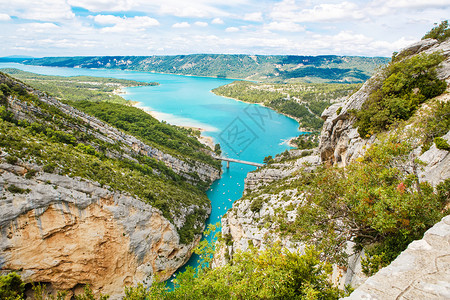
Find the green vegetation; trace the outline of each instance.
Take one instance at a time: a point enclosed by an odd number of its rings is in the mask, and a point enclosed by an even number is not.
[[[423,36],[422,40],[425,39],[430,38],[435,39],[441,42],[445,40],[450,37],[450,30],[448,22],[448,20],[444,20],[446,21],[442,21],[439,25],[435,27],[426,34]]]
[[[436,137],[440,137],[446,134],[450,129],[450,102],[442,102],[436,101],[433,103],[429,103],[430,108],[430,112],[426,116],[419,119],[417,127],[422,129],[422,140],[423,146],[422,151],[424,152],[428,150]]]
[[[161,162],[144,155],[135,154],[131,157],[122,155],[123,150],[120,144],[107,142],[94,136],[89,125],[62,112],[58,109],[39,100],[37,96],[30,94],[19,84],[7,77],[0,77],[5,80],[0,86],[1,95],[0,100],[0,147],[8,154],[6,161],[13,164],[28,162],[43,166],[44,171],[91,180],[111,190],[126,192],[160,209],[165,217],[171,220],[182,215],[181,210],[186,206],[196,205],[200,208],[188,215],[184,227],[178,229],[182,243],[189,243],[202,229],[202,225],[206,217],[205,209],[210,205],[204,191],[207,184],[199,180],[197,186],[188,183],[185,179]],[[133,118],[142,118],[146,122],[152,122],[153,130],[150,134],[157,135],[158,130],[174,143],[180,139],[187,149],[194,153],[195,144],[188,145],[193,138],[188,138],[182,131],[165,124],[161,124],[140,110],[132,110],[130,114],[125,108],[132,108],[117,104],[89,102],[77,102],[92,107],[105,107],[112,118],[121,118],[113,114],[122,108],[124,121],[120,123],[130,131],[134,131]],[[8,109],[7,96],[13,96],[30,106],[38,107],[41,112],[32,114],[33,122],[18,120]],[[23,193],[28,191],[9,185],[10,192]],[[141,117],[132,113],[142,113]],[[136,130],[136,135],[144,134]],[[185,157],[179,152],[179,157]]]
[[[67,102],[78,109],[96,117],[111,125],[139,138],[143,141],[166,152],[177,155],[179,158],[188,157],[205,162],[220,169],[220,163],[207,154],[199,150],[206,148],[195,138],[190,136],[191,130],[180,127],[170,125],[166,123],[160,122],[142,110],[137,108],[114,103],[83,101]]]
[[[152,86],[158,84],[154,82],[149,83],[130,80],[97,77],[85,76],[75,76],[71,77],[57,76],[46,76],[11,68],[0,69],[1,71],[15,77],[39,90],[43,91],[55,97],[69,101],[78,101],[82,100],[91,101],[105,101],[115,103],[126,104],[129,102],[113,92],[121,88],[136,86]]]
[[[219,143],[217,143],[216,145],[215,143],[214,151],[216,154],[220,156],[222,153],[221,147]]]
[[[230,84],[216,88],[213,92],[219,95],[251,103],[260,103],[286,115],[296,118],[299,122],[301,127],[311,130],[320,130],[323,124],[323,121],[320,116],[324,109],[330,105],[332,100],[346,97],[360,86],[356,84],[308,84],[304,83],[290,84],[261,84],[244,81],[236,81]]]
[[[12,193],[17,193],[22,194],[27,193],[31,190],[27,189],[23,189],[16,186],[12,184],[7,187],[7,190]]]
[[[4,275],[0,275],[0,299],[5,300],[23,300],[27,298],[24,294],[25,290],[25,282],[22,281],[21,276],[14,272]],[[58,291],[56,296],[52,295],[48,293],[46,284],[36,283],[38,284],[32,283],[33,299],[38,300],[67,300],[67,291]],[[97,297],[95,297],[92,290],[89,285],[85,285],[83,293],[79,295],[75,295],[74,298],[76,300],[107,300],[110,296],[101,294]]]
[[[363,105],[361,110],[351,112],[356,116],[357,120],[355,124],[361,137],[365,137],[369,135],[387,130],[393,124],[395,124],[402,120],[408,120],[414,113],[420,104],[443,93],[446,89],[446,82],[437,78],[437,65],[443,61],[443,56],[437,53],[431,54],[422,54],[414,56],[410,58],[398,61],[392,63],[383,70],[382,79],[378,82],[372,82],[374,88],[367,101]]]
[[[450,151],[450,146],[446,140],[444,138],[440,137],[436,137],[434,140],[434,144],[435,143],[437,148],[441,150],[443,150]]]
[[[195,54],[193,55],[159,56],[117,56],[95,57],[51,57],[36,59],[24,59],[21,63],[46,66],[121,69],[188,75],[207,76],[215,76],[221,78],[235,78],[276,82],[289,82],[293,81],[355,83],[363,82],[369,78],[377,67],[388,63],[389,59],[380,57],[330,56],[301,56],[283,55],[277,56],[245,55],[207,54]]]
[[[445,208],[450,202],[450,179],[443,182],[434,190],[428,183],[419,183],[416,171],[421,165],[417,162],[406,168],[412,148],[410,143],[403,138],[404,131],[400,130],[397,134],[386,137],[369,149],[364,157],[344,168],[319,168],[312,172],[300,172],[291,177],[274,183],[246,195],[243,199],[248,199],[255,203],[255,209],[260,207],[264,194],[276,194],[285,190],[297,190],[297,196],[306,195],[306,201],[297,207],[297,216],[294,222],[287,221],[285,211],[280,209],[268,222],[277,224],[275,233],[285,236],[290,236],[293,241],[303,241],[316,246],[331,261],[343,265],[345,257],[343,245],[351,238],[357,244],[356,248],[365,248],[368,258],[365,264],[365,271],[372,273],[391,262],[411,241],[421,238],[424,232],[449,212]]]
[[[162,283],[154,283],[148,291],[141,285],[125,288],[125,300],[170,299],[338,299],[347,293],[332,286],[328,279],[331,272],[331,265],[320,260],[320,253],[311,248],[306,249],[306,254],[292,253],[283,249],[277,244],[263,251],[258,251],[251,246],[250,251],[235,253],[230,264],[212,269],[210,266],[211,262],[211,246],[202,245],[196,250],[201,253],[202,260],[197,270],[190,267],[183,273],[179,274],[174,281],[175,288],[171,291]]]
[[[25,290],[25,285],[22,281],[20,276],[14,272],[11,273],[7,275],[0,276],[0,299],[9,300],[18,300],[23,299],[23,294]]]

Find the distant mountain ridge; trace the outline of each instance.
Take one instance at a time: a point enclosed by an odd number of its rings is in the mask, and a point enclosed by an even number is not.
[[[336,56],[332,55],[312,56],[280,55],[246,55],[224,54],[194,54],[190,55],[162,56],[134,56],[50,57],[21,60],[25,64],[60,67],[87,68],[106,68],[176,74],[253,80],[271,82],[288,82],[297,81],[318,82],[353,83],[363,82],[373,74],[376,68],[389,62],[390,58],[379,57]]]

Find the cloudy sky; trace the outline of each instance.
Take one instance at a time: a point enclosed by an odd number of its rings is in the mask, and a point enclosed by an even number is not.
[[[205,53],[282,54],[317,55],[323,54],[377,56],[390,56],[392,52],[420,39],[434,24],[450,17],[450,0],[353,0],[341,1],[327,0],[323,1],[307,0],[164,0],[0,0],[0,56],[18,55],[35,56],[116,55],[161,55]]]

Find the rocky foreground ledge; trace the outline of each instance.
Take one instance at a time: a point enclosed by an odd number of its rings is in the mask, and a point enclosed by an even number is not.
[[[354,291],[350,296],[342,299],[349,300],[360,300],[367,299],[376,300],[399,299],[403,300],[410,299],[450,299],[450,216],[446,216],[426,232],[423,239],[412,242],[405,251],[400,254],[390,265],[382,269]]]

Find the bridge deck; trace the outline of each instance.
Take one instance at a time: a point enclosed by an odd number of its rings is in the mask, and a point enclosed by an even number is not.
[[[234,162],[244,164],[250,165],[258,167],[262,167],[266,165],[264,164],[252,162],[241,160],[230,158],[224,157],[220,157],[214,156],[214,158],[220,160],[230,162]]]

